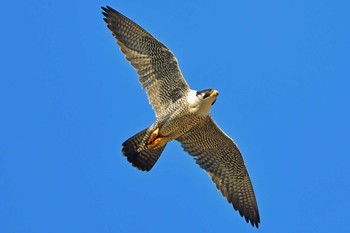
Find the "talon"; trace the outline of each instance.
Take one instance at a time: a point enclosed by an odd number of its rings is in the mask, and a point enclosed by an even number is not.
[[[153,131],[149,139],[147,144],[150,145],[154,143],[154,142],[157,138],[159,134],[159,128],[158,128],[154,131]]]
[[[160,144],[162,142],[163,138],[164,137],[159,137],[157,138],[146,146],[150,147],[148,148],[153,148]]]
[[[155,129],[157,130],[154,130],[149,138],[149,139],[147,143],[147,147],[150,148],[154,148],[160,144],[163,143],[164,139],[166,141],[168,137],[169,136],[160,135],[159,132],[159,128]]]

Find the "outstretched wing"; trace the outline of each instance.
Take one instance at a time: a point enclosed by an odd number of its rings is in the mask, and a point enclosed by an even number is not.
[[[168,48],[146,31],[135,23],[123,15],[107,5],[107,7],[102,7],[103,10],[104,20],[107,24],[107,26],[112,32],[116,39],[118,44],[128,60],[136,70],[139,76],[139,80],[143,88],[145,88],[150,102],[157,116],[172,103],[174,102],[190,90],[188,85],[183,77],[178,65],[177,60],[173,54]]]
[[[194,156],[197,164],[208,172],[216,186],[226,198],[229,203],[232,203],[234,209],[239,211],[240,215],[245,217],[246,221],[250,221],[252,225],[258,227],[260,220],[257,203],[255,197],[252,185],[240,151],[234,141],[225,134],[216,124],[209,115],[202,124],[198,125],[177,139],[182,145],[185,151]]]

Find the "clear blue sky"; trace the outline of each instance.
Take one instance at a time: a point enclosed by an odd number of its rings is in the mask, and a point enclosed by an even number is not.
[[[349,232],[350,186],[350,107],[350,2],[345,0],[263,1],[240,0],[230,1],[159,1],[118,0],[112,1],[33,1],[2,2],[1,12],[0,127],[0,232],[13,233],[82,232],[86,233],[125,232]],[[151,124],[155,118],[144,92],[138,83],[136,73],[125,60],[103,20],[100,9],[101,5],[110,5],[140,24],[168,46],[177,56],[182,72],[193,89],[215,88],[221,93],[212,110],[212,115],[225,132],[235,139],[241,149],[252,180],[260,209],[261,223],[259,230],[254,229],[239,216],[216,189],[209,178],[181,148],[177,142],[171,142],[151,172],[143,173],[133,168],[120,153],[122,141]]]

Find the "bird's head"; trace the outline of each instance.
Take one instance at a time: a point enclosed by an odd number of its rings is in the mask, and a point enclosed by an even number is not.
[[[219,94],[220,93],[216,90],[212,89],[205,89],[207,90],[197,91],[196,95],[203,103],[201,104],[210,104],[211,107],[216,101],[217,97]]]
[[[188,99],[190,108],[190,112],[200,115],[208,115],[210,111],[211,107],[215,102],[219,93],[215,90],[211,89],[205,89],[207,90],[197,91],[192,90],[189,94]]]

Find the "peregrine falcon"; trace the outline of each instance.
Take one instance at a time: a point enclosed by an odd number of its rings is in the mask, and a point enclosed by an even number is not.
[[[184,150],[194,157],[197,164],[207,172],[228,202],[253,226],[258,227],[260,222],[260,218],[257,203],[251,182],[241,154],[235,142],[221,130],[210,115],[210,109],[215,102],[219,93],[213,89],[198,91],[191,89],[185,80],[181,72],[176,58],[168,48],[149,33],[131,20],[109,6],[102,7],[104,19],[126,58],[136,70],[138,74],[139,81],[147,93],[149,101],[155,111],[156,121],[150,126],[125,141],[122,145],[122,152],[133,166],[143,171],[150,171],[160,156],[169,141],[174,140],[180,142]]]

